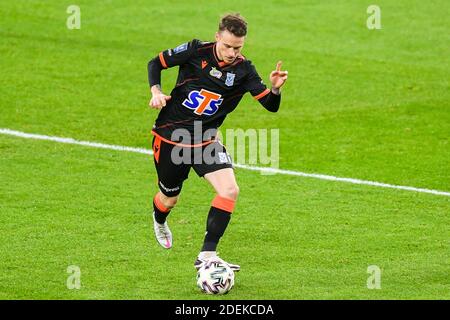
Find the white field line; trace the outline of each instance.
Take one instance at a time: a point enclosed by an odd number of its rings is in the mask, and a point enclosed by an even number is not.
[[[312,178],[323,180],[344,182],[354,184],[366,185],[385,188],[397,189],[416,192],[425,193],[450,197],[450,192],[406,186],[395,185],[358,179],[337,177],[328,175],[318,174],[272,168],[251,166],[240,164],[234,164],[234,166],[239,168],[256,171],[261,171],[271,173]],[[66,138],[36,134],[26,133],[5,128],[0,128],[0,134],[13,136],[30,139],[44,140],[62,143],[80,145],[90,147],[138,153],[148,155],[152,155],[153,151],[148,149],[106,144],[93,142],[76,140],[71,138]]]
[[[90,147],[107,149],[120,151],[124,151],[152,155],[153,151],[148,149],[140,148],[128,147],[124,146],[112,145],[100,143],[76,140],[72,138],[66,138],[51,136],[36,134],[31,134],[12,130],[4,128],[0,128],[0,134],[9,135],[23,138],[32,139],[52,141],[61,143],[81,145]]]

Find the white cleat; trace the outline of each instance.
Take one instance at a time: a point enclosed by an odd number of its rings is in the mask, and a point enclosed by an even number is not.
[[[153,211],[153,213],[154,231],[156,239],[161,246],[166,249],[170,249],[172,246],[172,234],[168,226],[167,221],[163,224],[159,224],[155,219],[155,216]]]
[[[213,256],[213,257],[205,259],[201,259],[197,257],[196,261],[194,263],[194,267],[195,267],[197,271],[206,263],[210,260],[218,260],[223,262],[229,266],[231,270],[232,270],[235,272],[239,272],[240,270],[240,266],[236,264],[229,263],[225,261],[217,256]]]

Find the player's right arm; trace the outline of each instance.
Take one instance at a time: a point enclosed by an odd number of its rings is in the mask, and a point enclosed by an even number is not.
[[[175,48],[163,51],[148,63],[148,75],[149,83],[152,95],[149,105],[152,108],[160,109],[166,105],[167,101],[171,99],[171,96],[163,94],[161,87],[161,70],[186,63],[196,51],[199,41],[195,39],[191,41],[180,45]]]
[[[171,96],[170,95],[166,95],[162,92],[161,88],[162,87],[158,84],[151,86],[151,90],[152,96],[149,105],[151,108],[160,109],[165,106],[166,106],[166,101],[170,100]]]

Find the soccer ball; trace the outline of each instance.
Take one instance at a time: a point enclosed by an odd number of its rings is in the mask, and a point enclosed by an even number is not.
[[[226,263],[220,260],[213,259],[204,263],[204,265],[198,270],[197,275],[197,285],[201,291],[207,294],[225,294],[229,292],[234,285],[234,273]]]

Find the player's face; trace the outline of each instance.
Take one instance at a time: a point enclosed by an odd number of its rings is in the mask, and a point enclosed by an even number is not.
[[[227,30],[216,32],[216,43],[217,41],[216,48],[218,57],[228,64],[232,63],[240,53],[244,45],[245,37],[238,37],[233,34]]]

